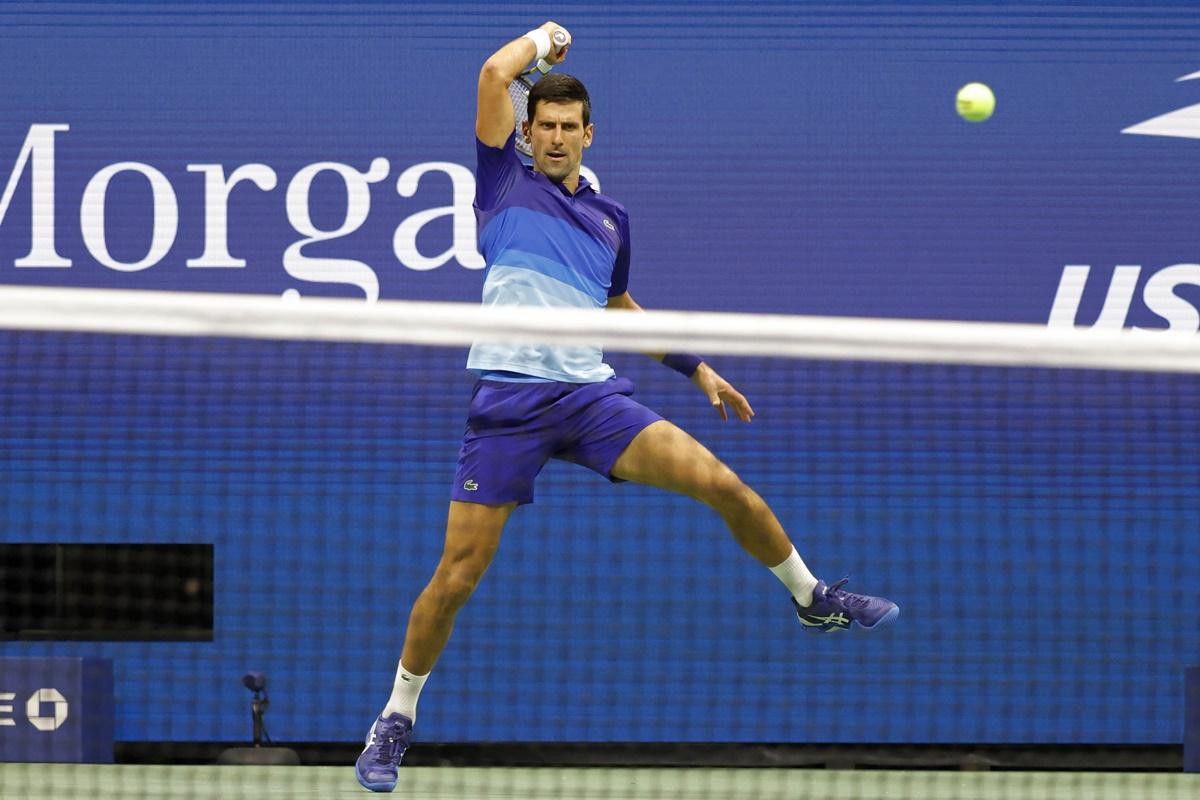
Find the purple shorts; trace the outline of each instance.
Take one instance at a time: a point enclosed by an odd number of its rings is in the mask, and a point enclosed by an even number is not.
[[[455,500],[487,504],[533,503],[535,478],[550,457],[581,464],[616,482],[610,473],[617,459],[641,429],[663,418],[630,398],[635,386],[627,378],[613,378],[599,383],[477,381],[471,398],[465,435],[460,451],[454,487],[450,497]]]

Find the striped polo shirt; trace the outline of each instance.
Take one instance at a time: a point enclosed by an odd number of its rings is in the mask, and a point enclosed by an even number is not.
[[[501,148],[492,148],[477,140],[477,161],[475,209],[479,247],[486,264],[482,298],[484,306],[526,306],[585,309],[600,312],[611,298],[627,291],[630,247],[627,215],[623,206],[596,191],[581,175],[576,194],[523,164],[516,153],[514,133]],[[600,382],[614,376],[599,347],[492,343],[476,343],[471,349],[466,367],[483,377],[500,380],[544,380],[580,383]]]

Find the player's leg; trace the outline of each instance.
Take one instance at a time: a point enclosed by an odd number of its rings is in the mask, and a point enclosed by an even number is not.
[[[391,697],[375,725],[357,765],[358,780],[374,791],[391,791],[395,786],[398,766],[408,744],[416,714],[417,700],[426,679],[449,638],[457,612],[469,598],[496,553],[503,526],[516,505],[533,502],[535,478],[558,444],[555,421],[544,416],[570,388],[555,384],[528,384],[479,381],[473,391],[451,496],[443,554],[435,573],[413,606]],[[386,620],[391,609],[380,609]]]
[[[449,639],[457,613],[472,594],[496,553],[503,527],[516,504],[489,505],[451,500],[443,554],[431,579],[412,607],[400,662],[413,673],[423,676],[430,672]]]
[[[853,621],[868,629],[892,621],[898,614],[898,607],[889,600],[847,592],[841,589],[843,582],[830,586],[812,576],[774,514],[764,500],[706,448],[683,430],[665,420],[660,420],[641,429],[612,465],[611,476],[654,486],[692,497],[710,506],[720,514],[741,546],[776,574],[792,594],[800,621],[808,627],[829,631],[848,629]]]
[[[403,650],[391,697],[369,732],[365,746],[356,763],[356,774],[361,785],[373,791],[392,791],[396,783],[399,763],[409,745],[418,697],[427,677],[448,641],[458,612],[470,597],[495,555],[504,525],[516,503],[491,505],[451,500],[442,556],[431,579],[412,607]]]
[[[665,420],[660,420],[642,430],[623,451],[611,469],[613,477],[654,486],[692,497],[710,506],[722,516],[737,542],[765,566],[772,567],[786,560],[794,548],[792,543],[772,511],[762,498],[704,446],[680,428]],[[815,577],[807,588],[809,592],[816,582]]]

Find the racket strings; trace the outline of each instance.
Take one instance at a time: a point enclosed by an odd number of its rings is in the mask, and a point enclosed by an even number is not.
[[[526,155],[532,155],[532,150],[522,131],[522,123],[528,118],[528,99],[531,87],[524,79],[519,78],[509,83],[509,92],[513,107],[514,117],[515,141],[517,150]]]

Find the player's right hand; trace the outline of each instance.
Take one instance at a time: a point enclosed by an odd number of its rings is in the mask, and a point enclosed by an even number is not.
[[[558,65],[564,61],[572,41],[571,34],[563,26],[549,20],[540,27],[549,34],[551,41],[551,49],[545,60],[552,65]]]

